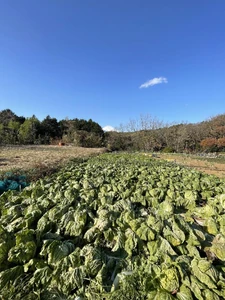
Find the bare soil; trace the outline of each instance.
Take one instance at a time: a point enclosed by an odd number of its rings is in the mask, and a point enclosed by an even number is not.
[[[83,158],[103,153],[106,150],[103,148],[84,148],[71,146],[39,145],[35,146],[8,146],[0,147],[0,172],[8,171],[14,169],[28,170],[28,169],[53,166],[57,166],[65,163],[71,159],[76,158]]]
[[[158,157],[165,160],[177,163],[178,164],[196,169],[196,170],[220,177],[221,178],[225,178],[225,163],[220,163],[216,161],[210,160],[210,161],[199,159],[195,157],[189,156],[185,157],[184,155],[174,154],[159,154]]]
[[[43,169],[57,167],[64,164],[74,158],[84,158],[100,154],[105,152],[105,148],[84,148],[71,146],[45,145],[27,146],[0,146],[0,173],[14,170],[18,170]],[[190,156],[185,156],[181,154],[159,154],[156,159],[161,159],[177,163],[177,164],[193,168],[202,172],[215,175],[221,178],[225,178],[225,163],[220,163],[216,161],[209,161]]]

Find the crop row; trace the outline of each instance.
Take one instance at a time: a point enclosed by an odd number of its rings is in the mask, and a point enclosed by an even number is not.
[[[172,164],[139,155],[122,155],[106,154],[81,163],[71,163],[56,174],[38,181],[19,193],[10,191],[3,194],[0,198],[0,296],[4,299],[113,299],[180,299],[184,300],[199,299],[212,299],[217,300],[225,298],[225,182],[218,178]]]

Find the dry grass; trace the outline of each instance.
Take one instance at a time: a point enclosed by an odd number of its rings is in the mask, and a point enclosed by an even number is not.
[[[37,146],[16,146],[0,147],[0,174],[12,170],[24,170],[22,171],[31,170],[38,170],[37,179],[42,172],[42,175],[48,174],[48,170],[59,167],[74,158],[85,158],[93,155],[97,155],[105,152],[105,148],[83,148],[71,146],[61,146],[63,147],[52,145],[39,145]],[[206,173],[215,175],[221,178],[225,178],[225,163],[213,162],[209,162],[205,160],[201,160],[194,157],[175,154],[160,154],[159,159],[174,161],[179,164],[193,168]],[[34,175],[32,176],[36,179]]]
[[[6,172],[13,169],[17,169],[26,170],[43,167],[53,167],[61,165],[67,162],[71,159],[76,158],[83,158],[102,153],[105,151],[103,148],[83,148],[71,146],[61,146],[63,147],[52,145],[40,145],[36,146],[16,146],[0,147],[0,172]]]
[[[184,155],[174,154],[159,154],[160,158],[163,159],[170,161],[174,161],[179,164],[181,165],[190,167],[205,173],[215,175],[221,178],[225,178],[225,164],[223,163],[216,162],[199,159],[189,156],[185,157]]]

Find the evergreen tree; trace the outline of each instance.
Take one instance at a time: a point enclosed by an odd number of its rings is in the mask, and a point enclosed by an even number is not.
[[[49,143],[50,141],[50,139],[54,139],[58,137],[58,138],[61,137],[61,129],[58,122],[56,118],[52,118],[48,115],[41,123],[41,137],[43,142],[45,143]]]

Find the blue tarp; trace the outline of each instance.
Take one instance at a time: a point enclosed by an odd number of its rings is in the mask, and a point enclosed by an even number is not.
[[[11,190],[17,190],[19,191],[27,186],[29,186],[29,183],[26,182],[26,176],[22,175],[13,175],[13,174],[8,172],[8,173],[4,174],[6,175],[1,177],[3,177],[3,180],[0,180],[0,194],[1,194],[6,191]]]

